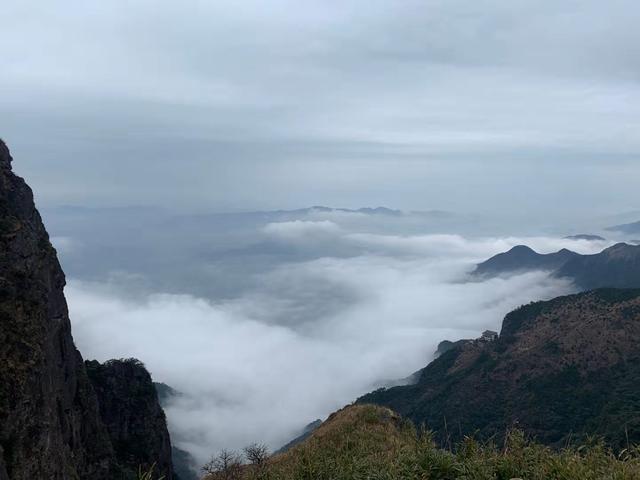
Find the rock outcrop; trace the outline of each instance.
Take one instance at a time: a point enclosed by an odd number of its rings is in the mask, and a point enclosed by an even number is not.
[[[119,465],[120,445],[113,443],[109,435],[111,429],[123,431],[129,426],[123,423],[128,398],[116,399],[115,395],[132,393],[122,389],[110,393],[111,403],[100,404],[89,378],[81,355],[74,345],[66,302],[63,292],[65,277],[40,216],[35,207],[32,192],[26,183],[12,172],[12,158],[4,142],[0,141],[0,480],[117,480],[130,478],[126,469],[130,463]],[[151,426],[156,420],[158,428],[147,432],[155,439],[160,431],[160,441],[165,449],[169,439],[160,424],[161,412],[151,406],[151,396],[141,422]],[[119,412],[116,418],[111,417],[110,408]],[[153,455],[163,449],[143,453]],[[109,418],[108,426],[102,421]]]
[[[146,472],[154,465],[154,472],[160,476],[164,476],[164,480],[173,480],[171,445],[164,412],[159,403],[158,396],[150,375],[142,363],[135,359],[109,360],[102,364],[94,360],[85,362],[88,375],[98,398],[101,419],[106,426],[112,444],[114,448],[117,462],[126,472],[127,476],[134,476],[140,467]]]

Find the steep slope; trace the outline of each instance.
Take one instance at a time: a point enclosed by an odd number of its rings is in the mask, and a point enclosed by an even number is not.
[[[593,255],[581,255],[571,259],[555,272],[555,276],[571,278],[576,285],[583,289],[590,289],[606,287],[617,288],[640,288],[640,245],[631,245],[624,243],[620,243]]]
[[[73,343],[67,306],[63,292],[65,278],[39,214],[35,207],[31,190],[22,179],[13,174],[11,166],[12,159],[5,144],[0,140],[0,480],[85,480],[127,480],[135,478],[138,465],[159,464],[168,480],[172,478],[169,436],[151,378],[140,364],[131,365],[126,362],[91,363],[91,380],[80,354]],[[100,394],[99,399],[90,380],[95,382]]]
[[[548,254],[539,254],[529,247],[522,245],[514,247],[508,251],[494,256],[484,262],[477,265],[474,274],[484,276],[505,274],[531,270],[546,270],[553,271],[559,268],[571,259],[580,255],[567,249],[563,249],[557,252]]]
[[[97,401],[86,374],[81,356],[74,345],[63,290],[65,278],[33,201],[32,192],[23,180],[12,173],[11,164],[12,159],[5,144],[0,141],[0,480],[62,479],[83,478],[112,480],[116,472],[112,448],[99,416]]]
[[[444,353],[425,368],[417,384],[372,392],[359,399],[359,403],[373,403],[386,406],[436,431],[438,439],[443,442],[476,432],[483,438],[504,434],[507,428],[517,426],[546,444],[560,445],[571,436],[575,439],[585,434],[603,435],[612,444],[620,446],[640,442],[640,343],[640,290],[605,289],[530,304],[508,314],[504,321],[501,334],[497,340],[467,342]]]
[[[164,412],[159,403],[155,387],[148,372],[142,363],[135,359],[111,360],[102,364],[96,361],[85,362],[89,378],[97,395],[102,421],[106,425],[118,462],[130,477],[134,477],[140,466],[146,471],[155,464],[154,473],[164,476],[164,480],[173,480],[174,476],[172,462],[171,445]]]

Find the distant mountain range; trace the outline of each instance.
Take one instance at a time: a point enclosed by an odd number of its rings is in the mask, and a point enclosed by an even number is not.
[[[546,270],[551,272],[553,276],[560,278],[570,278],[580,289],[584,290],[607,287],[616,288],[640,288],[640,245],[631,245],[624,243],[618,243],[597,254],[589,255],[582,255],[565,249],[549,254],[540,254],[526,246],[516,246],[507,252],[499,254],[478,265],[473,273],[474,276],[490,276],[510,274],[531,270]]]
[[[381,206],[373,208],[369,207],[365,207],[357,209],[337,208],[322,206],[312,206],[312,207],[294,210],[284,211],[278,211],[276,212],[299,214],[322,213],[331,213],[335,212],[350,213],[355,213],[371,215],[381,215],[400,216],[404,213],[400,210],[391,209]]]
[[[592,434],[603,435],[612,445],[621,446],[640,442],[640,338],[640,290],[603,289],[523,306],[505,317],[499,339],[459,342],[423,369],[417,384],[378,390],[360,398],[357,403],[370,403],[386,406],[406,417],[435,431],[442,444],[476,432],[481,438],[500,437],[511,427],[518,427],[541,442],[561,446],[571,437],[576,440]]]
[[[239,223],[247,221],[260,222],[286,221],[299,219],[315,215],[330,214],[343,214],[362,215],[385,218],[418,217],[423,219],[440,220],[447,220],[456,216],[452,213],[440,210],[410,211],[404,211],[381,206],[375,207],[364,207],[355,209],[318,205],[314,206],[296,209],[286,210],[245,211],[233,212],[209,213],[191,215],[181,215],[175,217],[170,221],[180,223],[188,223],[195,220],[199,222],[207,221]]]

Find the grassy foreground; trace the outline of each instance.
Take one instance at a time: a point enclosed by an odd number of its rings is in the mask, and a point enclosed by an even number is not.
[[[558,451],[526,441],[521,432],[511,432],[501,445],[481,444],[472,439],[465,439],[451,451],[438,448],[428,432],[418,433],[412,424],[386,408],[368,405],[353,405],[335,413],[305,441],[285,453],[273,456],[262,462],[237,468],[221,469],[204,477],[208,480],[393,480],[399,479],[440,480],[458,479],[473,480],[493,479],[498,480],[598,479],[609,480],[640,479],[640,450],[636,448],[627,449],[617,455],[596,441],[587,446]]]

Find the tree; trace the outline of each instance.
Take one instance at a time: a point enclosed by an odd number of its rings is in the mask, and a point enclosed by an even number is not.
[[[202,467],[203,473],[210,475],[212,479],[219,480],[241,480],[242,458],[237,452],[222,449],[218,455],[214,457],[206,464]]]
[[[264,466],[269,456],[268,448],[263,444],[253,443],[243,449],[245,456],[249,463],[255,466],[260,467]]]

